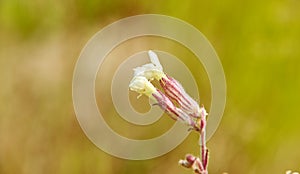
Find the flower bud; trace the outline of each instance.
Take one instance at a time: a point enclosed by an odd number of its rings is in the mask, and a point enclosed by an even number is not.
[[[184,160],[179,160],[179,164],[187,168],[191,168],[193,169],[195,173],[201,173],[203,170],[203,166],[199,158],[196,157],[190,154],[187,154]]]

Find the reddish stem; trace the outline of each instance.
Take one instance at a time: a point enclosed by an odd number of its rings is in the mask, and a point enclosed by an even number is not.
[[[201,151],[201,159],[203,166],[204,169],[202,173],[204,174],[208,174],[207,168],[208,160],[208,149],[206,147],[206,114],[202,109],[201,114],[201,126],[200,139],[201,143],[200,141]]]

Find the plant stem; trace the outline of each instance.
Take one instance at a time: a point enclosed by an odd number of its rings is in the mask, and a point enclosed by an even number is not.
[[[201,155],[201,161],[203,165],[204,170],[203,170],[202,174],[208,174],[207,168],[208,160],[208,150],[206,146],[206,113],[204,107],[201,113],[201,130],[199,140],[201,142],[199,142],[201,154],[200,157]]]

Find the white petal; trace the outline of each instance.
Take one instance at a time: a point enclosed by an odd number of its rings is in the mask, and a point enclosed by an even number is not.
[[[156,89],[145,77],[141,76],[138,76],[134,77],[131,81],[129,85],[130,90],[135,91],[140,94],[143,94],[149,97],[150,95],[151,97],[152,93],[156,92]]]
[[[166,76],[162,70],[163,69],[156,54],[153,51],[149,50],[148,52],[151,62],[151,63],[146,64],[139,67],[134,68],[134,77],[138,76],[142,76],[151,81],[151,80],[155,79],[159,80],[164,77]]]
[[[144,71],[150,71],[156,69],[154,65],[152,64],[145,64],[145,65],[138,67],[134,68],[134,76],[144,76],[142,75],[146,72]]]
[[[162,65],[161,65],[157,55],[156,54],[156,53],[151,50],[149,50],[148,53],[149,56],[151,61],[157,68],[158,69],[162,71],[163,69]]]

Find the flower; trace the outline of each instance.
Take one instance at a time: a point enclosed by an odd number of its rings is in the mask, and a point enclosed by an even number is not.
[[[134,68],[134,76],[129,85],[130,90],[137,92],[141,95],[145,95],[150,98],[156,101],[159,106],[169,115],[175,120],[179,120],[186,124],[190,126],[195,130],[200,131],[200,124],[198,120],[192,119],[200,116],[200,110],[198,105],[185,91],[180,83],[173,78],[165,74],[157,56],[153,51],[149,50],[148,53],[151,63],[146,64],[139,67]],[[155,88],[151,82],[154,79],[159,81],[164,93],[159,90]],[[176,107],[172,100],[176,102],[180,107]]]
[[[142,76],[146,78],[151,81],[152,80],[157,79],[155,80],[160,80],[161,78],[165,76],[163,69],[156,54],[153,51],[149,50],[148,52],[149,58],[150,56],[151,63],[143,65],[144,66],[134,68],[134,76]]]
[[[135,77],[134,77],[131,81],[129,85],[130,90],[134,91],[140,94],[140,95],[144,95],[143,94],[149,97],[152,96],[153,93],[156,92],[156,89],[145,77],[141,76],[137,76]]]
[[[163,68],[159,61],[158,57],[157,56],[153,51],[149,50],[148,53],[151,63],[143,65],[134,69],[134,76],[142,76],[151,81],[155,79],[159,81],[161,86],[168,97],[173,100],[179,105],[181,109],[191,116],[196,118],[201,116],[200,115],[200,109],[198,103],[192,98],[187,94],[182,86],[178,81],[171,77],[167,75],[163,72]]]
[[[135,76],[131,81],[129,85],[130,90],[134,91],[140,94],[141,95],[145,95],[149,97],[150,98],[154,99],[161,108],[166,111],[166,113],[170,115],[173,119],[177,120],[178,119],[184,123],[191,126],[195,126],[196,124],[193,120],[180,109],[176,107],[175,106],[166,95],[154,87],[145,77],[141,76]]]
[[[198,103],[194,99],[188,95],[180,83],[172,77],[165,74],[157,56],[151,49],[148,53],[151,63],[146,64],[139,67],[134,68],[134,76],[129,85],[130,90],[137,92],[141,95],[145,95],[150,98],[156,101],[156,105],[160,106],[169,116],[175,120],[179,120],[185,124],[192,127],[192,129],[196,131],[200,134],[201,150],[201,159],[192,155],[187,155],[184,160],[180,160],[179,164],[185,167],[193,169],[194,173],[201,174],[208,174],[207,168],[208,164],[208,150],[206,147],[206,140],[205,138],[206,134],[205,130],[206,124],[206,116],[208,115],[204,107],[204,106],[199,107]],[[151,82],[154,79],[158,81],[163,90],[162,92],[154,86]],[[177,103],[179,107],[176,106]]]

